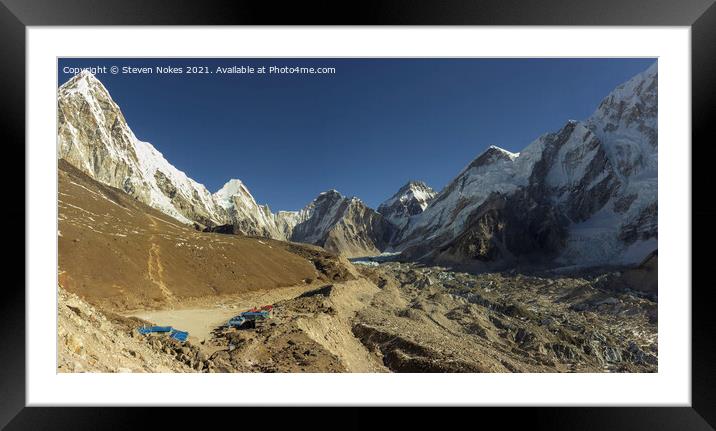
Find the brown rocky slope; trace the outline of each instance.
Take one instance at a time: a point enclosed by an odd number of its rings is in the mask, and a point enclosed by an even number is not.
[[[199,232],[144,204],[117,189],[98,183],[63,160],[59,160],[58,228],[59,280],[61,286],[94,304],[113,310],[137,308],[164,308],[188,298],[223,295],[309,283],[315,280],[335,280],[347,275],[337,258],[316,247],[299,245],[262,238]]]

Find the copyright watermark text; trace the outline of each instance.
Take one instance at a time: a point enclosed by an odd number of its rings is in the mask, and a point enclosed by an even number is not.
[[[100,65],[87,67],[77,67],[65,66],[61,69],[62,73],[75,75],[83,71],[87,71],[95,75],[102,75],[107,74],[118,75],[180,75],[184,74],[199,75],[210,75],[214,74],[223,75],[329,75],[337,74],[336,67],[329,67],[270,65],[253,66],[241,65],[215,66],[216,67],[195,65],[179,66],[161,66]]]

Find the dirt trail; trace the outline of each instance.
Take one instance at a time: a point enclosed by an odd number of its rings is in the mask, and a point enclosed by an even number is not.
[[[213,366],[220,372],[383,372],[388,371],[377,354],[368,350],[352,333],[353,319],[357,312],[369,306],[373,297],[379,292],[379,288],[369,280],[363,278],[311,288],[292,298],[274,303],[274,319],[251,330],[224,329],[216,332],[207,345],[215,350],[209,355]]]
[[[239,295],[224,296],[216,298],[195,299],[188,301],[179,309],[176,303],[172,309],[152,310],[134,310],[122,314],[128,317],[137,317],[161,325],[173,326],[181,330],[188,331],[191,339],[200,342],[211,338],[211,332],[217,327],[222,325],[230,318],[242,311],[256,306],[273,303],[294,298],[308,291],[321,287],[317,284],[312,284],[273,289],[269,291],[249,292]]]
[[[356,313],[369,305],[374,295],[379,292],[379,288],[365,278],[334,285],[328,297],[331,306],[335,313],[320,313],[313,316],[300,318],[297,322],[297,327],[305,332],[307,336],[340,359],[348,372],[382,372],[387,371],[380,362],[354,335],[352,331],[352,321]]]
[[[160,291],[165,298],[167,302],[172,303],[176,301],[176,299],[174,295],[164,282],[164,269],[160,257],[160,246],[156,240],[156,236],[153,232],[150,238],[151,245],[149,250],[149,254],[147,262],[148,268],[148,277],[152,282]],[[155,218],[148,215],[153,230],[157,229],[157,223]]]
[[[153,243],[150,248],[148,262],[148,275],[150,279],[161,292],[168,302],[172,303],[176,301],[174,294],[167,288],[163,278],[164,269],[160,259],[160,248],[157,243]]]

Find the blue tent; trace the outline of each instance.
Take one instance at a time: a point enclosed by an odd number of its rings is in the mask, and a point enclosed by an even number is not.
[[[170,337],[176,340],[181,342],[185,342],[187,340],[188,336],[188,332],[185,331],[173,330],[170,335]]]
[[[146,335],[150,333],[164,333],[172,331],[174,329],[170,326],[152,326],[150,327],[142,327],[138,329],[138,332],[144,335]]]
[[[141,327],[137,329],[140,334],[147,335],[151,333],[169,333],[170,338],[172,338],[183,343],[188,339],[188,332],[184,331],[177,330],[170,326],[153,326],[149,327]]]

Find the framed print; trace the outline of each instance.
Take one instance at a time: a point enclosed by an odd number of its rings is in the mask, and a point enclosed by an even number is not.
[[[274,10],[228,2],[174,5],[162,2],[125,2],[98,8],[83,3],[3,2],[3,128],[12,133],[6,161],[24,158],[25,202],[24,282],[13,285],[3,310],[3,422],[11,429],[76,426],[82,420],[96,428],[137,426],[132,410],[105,407],[202,406],[477,406],[494,418],[505,414],[497,405],[521,409],[528,426],[553,428],[710,429],[714,423],[713,325],[707,284],[696,276],[708,266],[692,245],[710,241],[712,212],[707,179],[692,176],[699,164],[711,161],[706,128],[712,115],[716,8],[709,2],[615,2],[606,14],[603,4],[550,2],[507,6],[496,2],[386,3],[364,6],[348,15],[309,5]],[[344,414],[357,427],[370,426],[373,414],[355,408]]]

